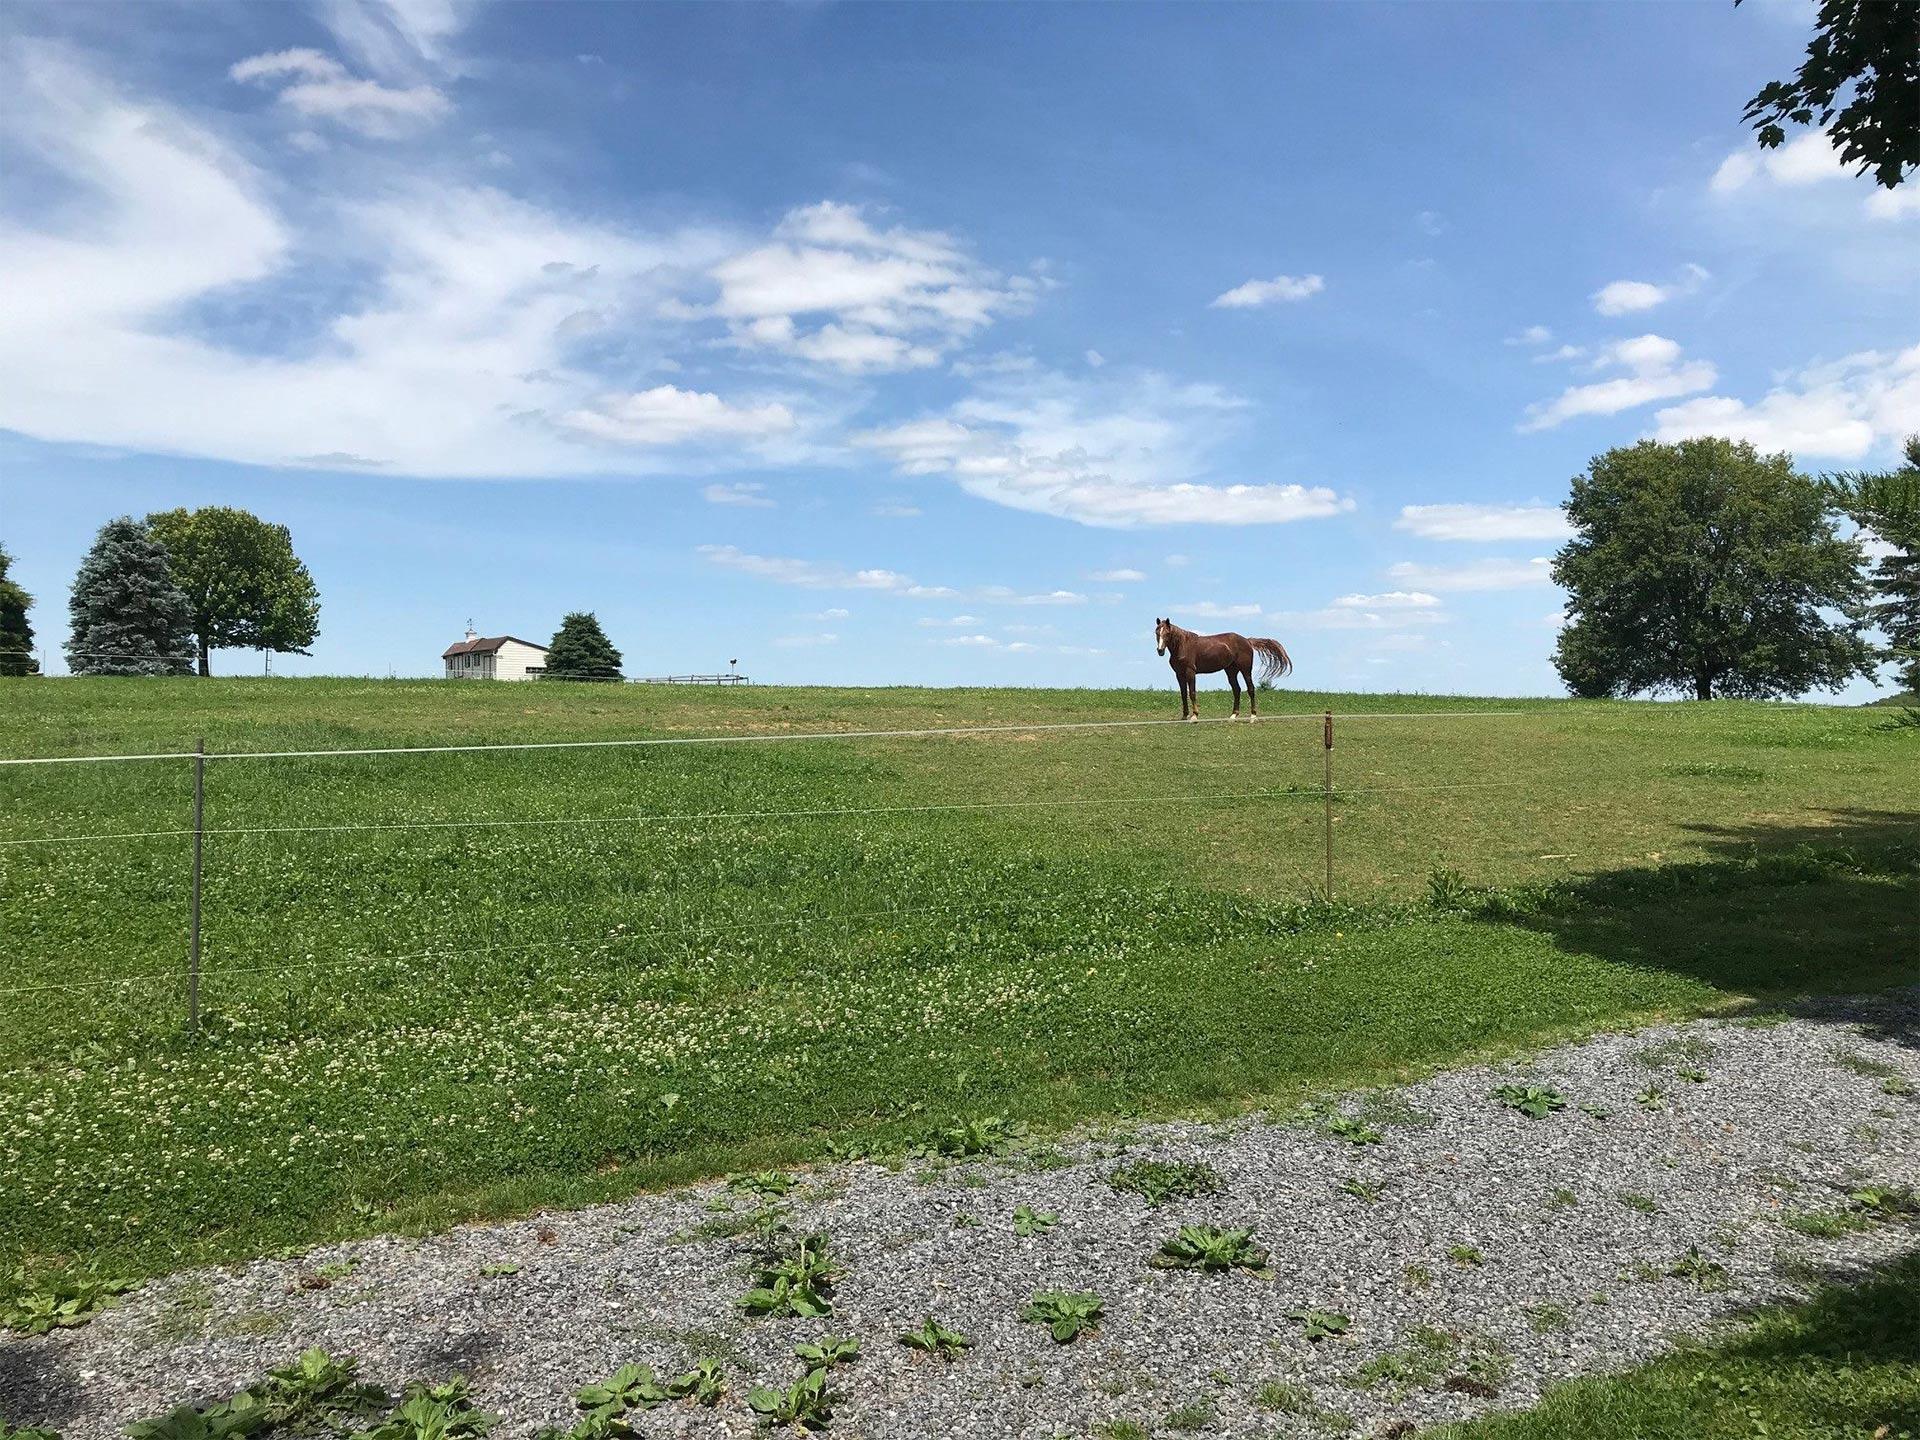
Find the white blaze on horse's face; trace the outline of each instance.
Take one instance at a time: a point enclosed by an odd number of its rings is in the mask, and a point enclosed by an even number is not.
[[[1164,656],[1165,652],[1165,648],[1163,636],[1163,629],[1160,625],[1156,624],[1155,631],[1155,640],[1156,654]]]

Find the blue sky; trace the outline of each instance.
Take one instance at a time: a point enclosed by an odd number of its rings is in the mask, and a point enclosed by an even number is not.
[[[1736,434],[1818,470],[1884,464],[1920,419],[1920,182],[1893,193],[1842,172],[1818,134],[1763,156],[1738,120],[1745,99],[1798,63],[1813,7],[1781,0],[1732,5],[472,5],[450,0],[324,0],[316,5],[17,4],[1,18],[0,527],[48,644],[65,637],[65,591],[96,526],[116,514],[221,502],[288,524],[323,593],[321,641],[283,673],[430,673],[464,626],[544,640],[568,609],[596,610],[635,675],[713,669],[735,655],[756,679],[829,683],[1170,684],[1150,645],[1152,618],[1281,638],[1307,686],[1558,694],[1550,657],[1560,597],[1545,577],[1568,480],[1597,451],[1649,435]]]

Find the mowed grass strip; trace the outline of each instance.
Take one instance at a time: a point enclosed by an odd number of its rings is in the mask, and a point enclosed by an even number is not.
[[[1,987],[0,1152],[0,1258],[84,1252],[141,1271],[360,1232],[598,1198],[701,1173],[803,1159],[838,1144],[899,1145],[963,1116],[998,1111],[1057,1126],[1106,1112],[1238,1108],[1627,1020],[1911,980],[1912,828],[1920,803],[1914,739],[1872,712],[1270,695],[1264,724],[611,750],[210,762],[203,1034],[182,1036],[187,846],[181,837],[0,848]],[[1171,697],[1123,692],[677,690],[348,681],[57,681],[0,685],[0,754],[130,752],[209,746],[218,751],[1161,718]],[[0,769],[0,839],[182,827],[188,770],[180,762]],[[1320,724],[1302,713],[1517,707],[1518,717],[1355,720],[1337,728],[1336,899],[1321,899]],[[1460,877],[1426,903],[1433,870]],[[396,826],[263,834],[293,826]]]

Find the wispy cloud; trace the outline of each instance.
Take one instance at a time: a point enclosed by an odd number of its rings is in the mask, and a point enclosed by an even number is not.
[[[1593,363],[1596,370],[1623,370],[1626,374],[1589,384],[1570,387],[1553,400],[1529,407],[1518,428],[1524,432],[1548,429],[1580,416],[1609,415],[1664,399],[1673,398],[1709,388],[1718,377],[1714,366],[1707,361],[1686,361],[1677,342],[1657,335],[1648,334],[1604,346]]]
[[[394,88],[375,80],[351,74],[340,61],[315,49],[300,48],[253,56],[234,64],[228,72],[233,81],[277,88],[279,103],[308,120],[330,121],[372,138],[391,138],[442,118],[451,110],[451,103],[441,91],[426,83]]]
[[[1213,386],[1181,385],[1157,374],[1095,379],[1041,372],[996,377],[947,412],[854,435],[853,444],[885,454],[903,474],[946,474],[969,493],[1020,510],[1054,515],[1091,525],[1121,528],[1155,525],[1274,523],[1336,514],[1352,505],[1327,487],[1284,483],[1220,483],[1204,479],[1206,453],[1234,426],[1245,402]]]
[[[1210,308],[1245,309],[1304,300],[1322,292],[1325,287],[1324,277],[1317,273],[1303,276],[1280,275],[1267,280],[1249,280],[1223,293],[1210,302]]]
[[[956,239],[937,231],[874,227],[858,207],[825,201],[789,212],[768,244],[728,257],[710,271],[719,293],[709,307],[677,305],[672,313],[716,315],[726,321],[732,342],[742,348],[771,350],[850,374],[920,369],[938,364],[954,346],[1001,316],[1026,309],[1040,285],[1029,277],[1004,277],[974,262]]]
[[[706,485],[702,492],[703,498],[710,504],[751,508],[775,508],[776,502],[765,493],[766,488],[763,484],[748,482],[732,483],[714,483]]]
[[[603,398],[591,407],[570,411],[559,417],[562,426],[596,438],[638,445],[669,445],[710,438],[758,438],[794,430],[797,421],[787,405],[776,402],[753,405],[732,404],[713,393],[683,390],[668,384],[643,391]],[[710,492],[728,487],[712,486]]]
[[[1478,504],[1422,504],[1403,506],[1394,528],[1428,539],[1452,541],[1489,541],[1557,539],[1572,533],[1562,510],[1556,506],[1509,506]]]
[[[1088,578],[1096,582],[1111,583],[1127,583],[1143,581],[1147,578],[1144,572],[1130,568],[1091,571]]]
[[[1389,567],[1388,576],[1395,581],[1423,592],[1466,592],[1506,590],[1551,583],[1551,561],[1544,556],[1528,559],[1487,558],[1456,566],[1433,566],[1403,561]]]

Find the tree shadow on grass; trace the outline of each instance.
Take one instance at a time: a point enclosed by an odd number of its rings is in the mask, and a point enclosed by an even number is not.
[[[1535,1409],[1495,1414],[1435,1432],[1449,1440],[1588,1440],[1597,1436],[1632,1436],[1639,1440],[1711,1440],[1750,1435],[1861,1437],[1911,1434],[1920,1420],[1920,1249],[1882,1262],[1825,1274],[1820,1290],[1807,1302],[1766,1305],[1739,1313],[1747,1328],[1722,1340],[1689,1343],[1664,1358],[1623,1374],[1577,1380],[1550,1388]]]
[[[1778,822],[1689,826],[1712,853],[1706,860],[1606,870],[1515,895],[1495,894],[1477,909],[1481,918],[1545,932],[1560,949],[1642,969],[1683,975],[1750,1002],[1754,1010],[1776,1010],[1859,1025],[1877,1037],[1920,1048],[1920,1015],[1912,997],[1841,1001],[1920,984],[1920,812],[1837,808]]]

